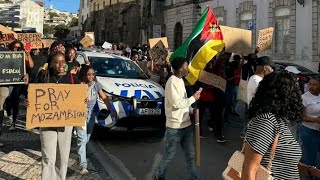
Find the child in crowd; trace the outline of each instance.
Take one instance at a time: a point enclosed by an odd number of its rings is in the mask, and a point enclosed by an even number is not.
[[[87,166],[86,149],[86,145],[90,138],[91,134],[92,134],[95,121],[95,113],[93,113],[93,109],[96,104],[99,97],[100,97],[102,101],[106,104],[107,107],[110,112],[112,118],[115,119],[117,118],[117,114],[116,112],[111,106],[106,95],[102,90],[100,84],[95,81],[95,73],[94,69],[90,66],[86,65],[82,65],[82,67],[79,74],[80,81],[83,83],[88,84],[88,93],[87,110],[86,127],[78,127],[76,128],[77,132],[77,140],[78,154],[80,159],[80,163],[81,169],[80,174],[86,174],[88,173]]]

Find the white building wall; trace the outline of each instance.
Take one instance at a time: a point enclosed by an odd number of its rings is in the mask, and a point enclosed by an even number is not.
[[[241,3],[252,2],[252,6],[255,6],[256,10],[256,14],[253,18],[255,23],[255,38],[256,42],[258,38],[258,30],[268,27],[273,26],[273,13],[274,9],[273,7],[269,7],[271,2],[276,2],[278,8],[279,7],[287,2],[291,10],[290,15],[291,25],[290,34],[291,38],[290,43],[292,47],[290,54],[282,55],[275,55],[273,50],[259,53],[258,55],[268,55],[273,56],[274,60],[278,60],[296,63],[304,66],[316,72],[317,72],[318,68],[320,48],[312,47],[320,43],[320,37],[318,37],[320,33],[320,25],[316,29],[314,20],[320,22],[320,8],[312,4],[316,1],[320,4],[319,0],[314,0],[306,1],[304,6],[300,5],[296,0],[215,0],[204,2],[200,4],[202,12],[208,4],[213,9],[217,7],[223,7],[226,11],[226,25],[233,27],[237,27],[239,26],[237,18],[237,7],[238,9]],[[196,13],[196,4],[183,5],[180,0],[166,0],[165,20],[166,28],[166,34],[168,38],[170,48],[173,49],[174,45],[174,28],[176,23],[179,22],[183,25],[183,41],[187,38],[196,24],[193,20],[199,17]],[[319,42],[312,42],[315,35]],[[318,15],[317,19],[314,18],[315,14],[315,10],[317,10]],[[181,4],[171,4],[179,1]]]
[[[20,5],[21,7],[21,17],[22,21],[21,25],[23,29],[25,27],[29,27],[36,28],[37,33],[43,33],[44,14],[44,8],[39,5],[36,3],[30,0],[24,0],[26,1],[22,1]]]

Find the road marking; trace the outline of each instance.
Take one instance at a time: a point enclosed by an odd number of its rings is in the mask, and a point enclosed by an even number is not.
[[[151,167],[151,171],[150,169],[149,173],[146,174],[144,179],[147,180],[153,179],[153,177],[155,173],[156,169],[158,165],[161,160],[162,156],[159,151],[154,157],[152,166]]]
[[[97,158],[100,162],[104,168],[113,179],[118,180],[136,180],[136,179],[125,166],[120,159],[117,158],[104,148],[100,141],[90,141],[88,145],[89,146],[91,151]]]

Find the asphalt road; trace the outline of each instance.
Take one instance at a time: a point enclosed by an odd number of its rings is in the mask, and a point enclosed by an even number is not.
[[[125,172],[130,174],[133,179],[142,180],[152,180],[154,170],[161,158],[164,151],[164,131],[134,131],[130,132],[120,131],[112,131],[108,132],[104,129],[98,128],[91,140],[100,145],[108,154],[112,156],[118,166]],[[218,144],[213,136],[212,132],[209,132],[206,127],[204,134],[206,138],[201,139],[201,165],[198,169],[199,175],[202,180],[218,180],[222,179],[221,174],[227,164],[228,160],[236,149],[240,149],[242,144],[242,139],[239,137],[240,133],[240,119],[232,118],[231,122],[225,125],[224,134],[228,141],[224,144]],[[171,180],[180,180],[187,179],[186,174],[186,165],[183,152],[180,147],[172,163],[168,166],[166,179]]]

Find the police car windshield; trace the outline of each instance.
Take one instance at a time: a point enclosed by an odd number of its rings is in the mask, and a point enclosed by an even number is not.
[[[89,60],[91,65],[95,70],[96,75],[99,76],[109,77],[120,78],[141,79],[149,79],[135,63],[131,61],[118,58],[97,57],[89,57]]]

